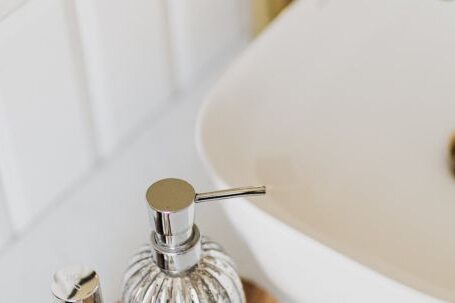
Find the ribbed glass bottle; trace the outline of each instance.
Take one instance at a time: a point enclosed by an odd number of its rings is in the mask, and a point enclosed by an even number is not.
[[[220,245],[202,236],[202,256],[200,262],[193,268],[178,275],[170,275],[160,269],[152,260],[152,249],[151,245],[144,245],[140,250],[133,258],[125,274],[122,302],[129,303],[245,303],[245,299],[241,282],[236,272],[234,263],[230,257],[226,255]]]

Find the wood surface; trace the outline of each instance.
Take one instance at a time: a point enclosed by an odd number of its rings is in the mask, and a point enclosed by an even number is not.
[[[242,279],[242,281],[247,301],[247,303],[278,303],[278,301],[269,293],[252,282],[244,279]]]

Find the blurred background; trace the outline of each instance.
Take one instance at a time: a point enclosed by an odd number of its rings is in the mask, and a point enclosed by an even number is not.
[[[43,302],[50,297],[48,288],[53,271],[66,264],[83,263],[95,267],[100,273],[107,303],[119,297],[122,274],[129,257],[139,244],[147,240],[148,227],[143,196],[148,185],[159,178],[173,176],[189,179],[199,191],[214,189],[194,148],[195,119],[200,105],[211,86],[231,61],[291,1],[287,0],[130,0],[0,0],[0,273],[0,301],[22,302],[32,299]],[[253,261],[236,237],[231,233],[229,224],[218,205],[203,207],[197,218],[201,229],[225,245],[237,259],[245,260],[241,273],[266,284]]]

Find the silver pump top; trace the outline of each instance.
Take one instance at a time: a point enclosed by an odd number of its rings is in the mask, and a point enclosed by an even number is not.
[[[198,228],[194,223],[194,212],[195,204],[201,202],[224,199],[255,195],[262,195],[266,193],[265,186],[247,187],[224,190],[204,193],[196,193],[192,185],[182,179],[169,178],[157,181],[150,186],[147,191],[146,196],[152,228],[151,242],[153,247],[153,252],[152,256],[159,267],[164,270],[172,274],[177,274],[186,270],[194,266],[200,260],[200,236]]]
[[[55,299],[54,303],[102,303],[102,300],[99,277],[95,271],[86,267],[77,265],[63,268],[58,271],[53,275],[53,279],[51,287],[52,292]]]

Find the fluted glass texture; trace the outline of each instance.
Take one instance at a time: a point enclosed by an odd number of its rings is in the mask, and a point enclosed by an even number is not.
[[[236,272],[235,266],[231,258],[225,254],[221,247],[216,243],[202,236],[202,257],[200,262],[193,269],[181,274],[177,276],[167,274],[157,267],[153,261],[151,255],[151,245],[144,245],[132,259],[130,265],[125,274],[123,293],[122,297],[123,303],[225,303],[245,303],[245,299],[241,282],[239,277]]]

